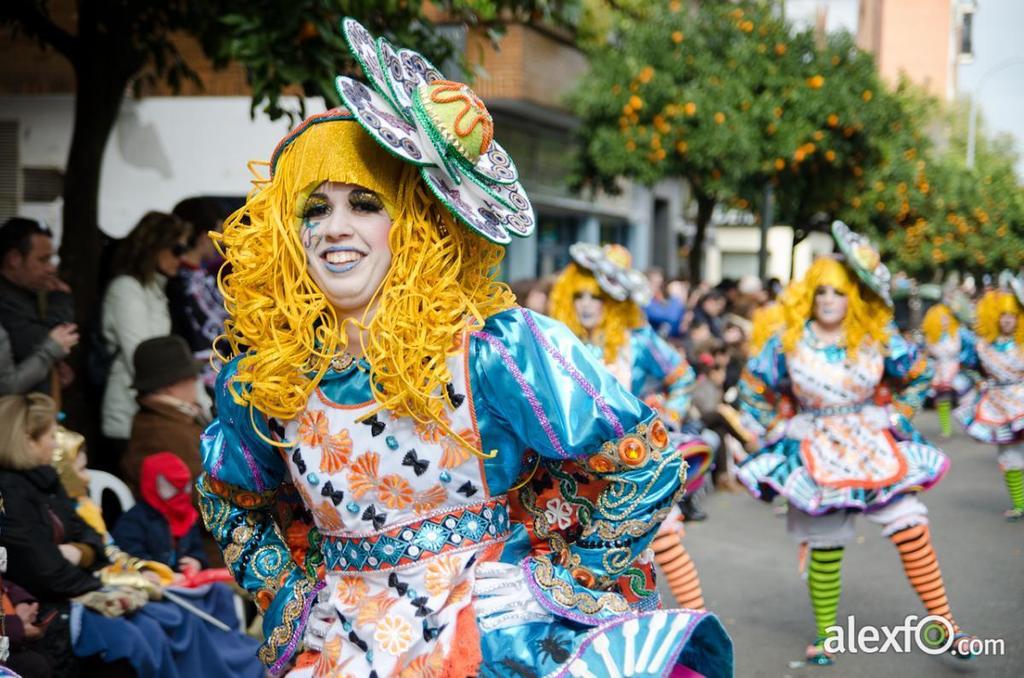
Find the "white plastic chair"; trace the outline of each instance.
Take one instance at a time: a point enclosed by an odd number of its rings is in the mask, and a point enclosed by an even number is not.
[[[126,512],[134,506],[135,500],[131,491],[123,481],[110,473],[98,470],[88,469],[89,483],[89,495],[93,502],[102,507],[102,498],[105,491],[111,491],[119,502],[122,513]]]

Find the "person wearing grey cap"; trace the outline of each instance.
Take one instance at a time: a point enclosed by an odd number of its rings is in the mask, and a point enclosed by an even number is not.
[[[137,491],[140,468],[145,458],[157,452],[170,451],[183,460],[194,475],[200,473],[202,468],[199,450],[199,441],[203,427],[207,422],[203,409],[197,401],[197,382],[201,367],[194,359],[187,343],[181,337],[170,335],[149,339],[140,343],[133,356],[134,374],[133,388],[137,391],[139,409],[134,416],[127,450],[122,462],[123,475],[133,491]]]

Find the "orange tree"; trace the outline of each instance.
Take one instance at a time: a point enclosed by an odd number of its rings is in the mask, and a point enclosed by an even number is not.
[[[581,120],[577,183],[613,190],[618,176],[649,184],[668,177],[682,177],[690,183],[697,206],[696,233],[690,256],[690,276],[699,277],[704,235],[715,204],[724,201],[743,210],[759,207],[766,184],[774,186],[777,222],[794,225],[798,240],[813,229],[825,226],[863,192],[864,175],[902,149],[903,136],[918,135],[903,101],[882,86],[873,56],[857,49],[851,36],[842,33],[822,37],[811,31],[795,31],[780,18],[772,3],[749,0],[731,3],[665,3],[621,17],[609,34],[614,38],[592,50],[592,69],[570,100]],[[927,141],[918,137],[913,143],[923,146]]]

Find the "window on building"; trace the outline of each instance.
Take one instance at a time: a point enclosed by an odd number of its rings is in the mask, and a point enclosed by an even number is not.
[[[21,200],[21,191],[19,166],[20,162],[18,138],[18,122],[14,120],[0,120],[0,222],[18,213]]]
[[[974,12],[975,8],[972,4],[971,6],[966,6],[961,9],[962,12],[960,30],[960,35],[959,56],[960,60],[970,60],[973,56],[973,26]]]
[[[629,229],[629,225],[627,221],[623,219],[609,218],[601,218],[599,239],[601,244],[618,244],[628,246]]]
[[[551,214],[542,212],[538,214],[537,235],[537,277],[541,277],[555,273],[564,268],[569,262],[568,247],[578,240],[581,221],[581,217],[575,215]]]

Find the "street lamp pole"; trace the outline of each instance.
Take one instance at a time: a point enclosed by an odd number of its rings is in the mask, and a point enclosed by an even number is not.
[[[1003,62],[986,71],[980,78],[976,87],[971,96],[971,103],[969,115],[968,133],[966,155],[966,164],[969,169],[973,169],[975,164],[978,101],[984,85],[991,76],[1004,69],[1012,66],[1024,64],[1024,59],[1014,58]]]

